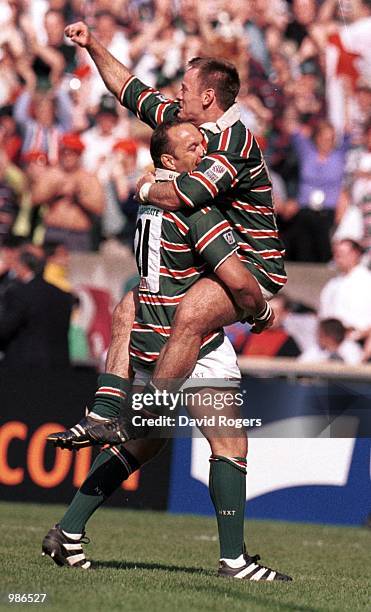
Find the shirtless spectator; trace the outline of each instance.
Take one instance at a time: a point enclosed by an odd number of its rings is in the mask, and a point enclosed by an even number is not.
[[[64,134],[60,142],[60,163],[55,167],[48,167],[42,170],[42,180],[38,180],[38,176],[33,176],[31,188],[33,206],[45,206],[43,221],[45,228],[45,240],[63,243],[70,251],[88,251],[92,249],[92,234],[103,212],[104,200],[102,188],[97,178],[81,167],[81,155],[85,147],[77,134]]]

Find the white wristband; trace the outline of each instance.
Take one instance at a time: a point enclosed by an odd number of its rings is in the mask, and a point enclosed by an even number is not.
[[[142,185],[139,191],[138,195],[139,201],[143,203],[148,202],[149,198],[149,192],[152,185],[152,183],[148,182]]]
[[[272,309],[269,303],[267,302],[266,301],[264,309],[254,317],[254,320],[260,321],[264,321],[263,322],[269,319],[272,313]]]

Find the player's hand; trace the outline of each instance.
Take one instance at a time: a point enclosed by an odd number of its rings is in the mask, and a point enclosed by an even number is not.
[[[155,181],[155,177],[153,173],[149,172],[148,172],[138,179],[136,186],[136,191],[135,198],[138,202],[145,203],[144,199],[141,197],[139,193],[141,189],[141,187],[147,183],[153,184]]]
[[[259,334],[265,330],[270,328],[273,324],[275,316],[273,311],[269,303],[265,300],[265,305],[262,311],[254,316],[253,323],[251,329],[251,333]]]
[[[92,36],[86,23],[80,21],[67,26],[64,31],[66,37],[70,38],[76,44],[83,48],[86,47],[90,44]]]
[[[259,334],[268,329],[273,325],[275,317],[273,310],[272,313],[270,317],[265,321],[258,321],[254,320],[254,322],[252,326],[250,331],[255,334]]]

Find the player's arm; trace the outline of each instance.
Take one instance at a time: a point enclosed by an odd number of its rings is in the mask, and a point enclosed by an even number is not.
[[[258,283],[254,277],[241,262],[236,253],[232,253],[214,272],[229,290],[236,304],[242,309],[243,313],[241,320],[246,320],[253,325],[251,331],[254,333],[260,333],[272,326],[274,319],[274,314],[272,309],[268,303],[264,298]]]
[[[222,150],[206,155],[194,171],[181,173],[174,181],[166,183],[147,184],[146,176],[138,181],[137,188],[137,199],[144,203],[148,201],[165,210],[173,211],[183,207],[197,208],[211,203],[217,197],[230,189],[237,177],[239,170],[248,162],[237,156],[232,157]]]
[[[252,316],[254,320],[258,317],[263,317],[261,329],[259,322],[255,331],[261,331],[272,323],[271,310],[264,299],[259,285],[254,277],[241,262],[236,253],[238,248],[232,228],[217,209],[212,209],[200,217],[192,226],[188,238],[196,252],[204,259],[230,292],[235,302],[241,309],[241,318]]]
[[[88,26],[83,22],[77,22],[66,27],[65,32],[66,36],[81,47],[86,49],[94,62],[108,90],[117,97],[120,103],[153,128],[164,121],[174,117],[178,111],[178,105],[165,97],[133,76],[127,67],[114,57],[97,39],[89,30]]]
[[[108,90],[111,91],[118,99],[123,84],[132,76],[127,67],[115,58],[97,39],[90,31],[86,23],[80,21],[69,25],[65,29],[65,35],[75,43],[81,47],[86,49],[96,65],[99,72]]]

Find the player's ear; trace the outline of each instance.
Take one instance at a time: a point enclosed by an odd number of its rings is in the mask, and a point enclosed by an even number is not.
[[[209,107],[215,100],[215,90],[211,88],[208,88],[202,92],[201,97],[202,103],[204,107]]]
[[[171,170],[175,170],[176,168],[175,169],[174,157],[170,154],[162,154],[161,157],[161,161],[164,168]]]

